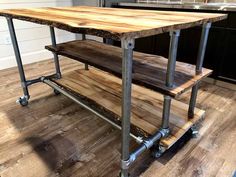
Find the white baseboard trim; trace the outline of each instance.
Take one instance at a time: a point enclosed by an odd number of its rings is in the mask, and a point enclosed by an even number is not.
[[[49,53],[51,52],[44,50],[40,50],[42,51],[37,51],[24,54],[22,54],[22,60],[23,64],[27,64],[44,60],[48,59],[53,57],[52,53]],[[0,70],[9,68],[14,67],[18,64],[16,64],[15,56],[12,56],[8,57],[0,58]]]

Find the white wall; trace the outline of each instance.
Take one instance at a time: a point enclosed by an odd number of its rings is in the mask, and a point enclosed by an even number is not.
[[[52,58],[52,54],[46,50],[44,50],[44,46],[50,44],[50,38],[49,27],[27,22],[16,20],[14,20],[15,27],[20,49],[21,50],[22,58],[24,64],[38,61],[46,59]],[[9,39],[9,34],[6,19],[1,17],[0,20],[0,69],[12,67],[17,65],[16,64],[13,50],[12,45],[8,43]],[[72,6],[72,0],[0,0],[0,9],[13,8],[37,7],[50,6]],[[62,42],[76,39],[75,38],[75,35],[65,31],[60,30],[56,30],[56,36],[58,42]]]

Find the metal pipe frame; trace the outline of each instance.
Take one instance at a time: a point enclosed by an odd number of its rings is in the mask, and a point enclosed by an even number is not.
[[[28,101],[30,97],[27,85],[27,83],[25,75],[20,52],[17,39],[13,22],[12,18],[7,18],[7,21],[10,34],[12,43],[13,45],[14,52],[17,64],[20,77],[21,84],[23,91],[24,96],[20,97],[18,101],[21,102],[21,100]]]
[[[85,63],[85,70],[89,70],[89,65]],[[86,40],[86,35],[84,34],[82,34],[82,40]]]
[[[61,77],[61,73],[60,68],[59,59],[57,54],[53,52],[54,58],[55,67],[56,71],[57,78],[60,79]],[[56,41],[55,32],[54,27],[51,27],[50,25],[50,33],[52,45],[55,49],[57,44]]]
[[[203,25],[201,36],[200,43],[198,51],[198,53],[196,67],[196,74],[198,74],[202,73],[202,67],[205,55],[206,48],[208,39],[209,32],[211,25],[211,23],[207,23]],[[190,102],[189,103],[188,116],[189,118],[193,118],[194,116],[194,111],[196,104],[197,95],[199,86],[200,83],[198,82],[197,84],[193,86],[191,94]]]
[[[166,80],[166,86],[169,87],[173,87],[174,81],[175,68],[177,55],[178,43],[180,32],[180,30],[177,30],[169,33],[171,38],[170,40],[169,55],[167,67]],[[170,134],[169,133],[169,121],[170,113],[171,101],[171,97],[166,95],[164,95],[163,109],[162,118],[162,129],[166,131],[166,135]]]
[[[123,177],[128,177],[128,170],[127,168],[123,168],[123,162],[126,162],[130,157],[129,150],[130,140],[129,136],[130,132],[130,126],[131,106],[131,97],[132,77],[132,63],[133,57],[134,39],[122,39],[121,41],[123,54],[122,65],[122,104],[121,108],[122,114],[122,139],[121,160],[121,171],[120,176]]]
[[[35,79],[29,80],[26,81],[26,85],[29,86],[37,83],[42,82],[41,79],[43,77],[40,77]],[[52,78],[57,79],[57,75],[55,74],[52,75],[44,76],[46,78]]]
[[[170,45],[169,50],[168,63],[167,67],[166,82],[166,86],[169,87],[173,87],[174,76],[175,72],[176,59],[177,55],[178,43],[180,32],[180,30],[175,30],[177,31],[170,32]]]
[[[25,94],[16,101],[22,105],[22,106],[26,106],[30,97],[28,89],[28,86],[41,82],[41,78],[38,78],[30,80],[26,80],[24,69],[18,43],[14,26],[13,19],[9,17],[6,17],[10,34],[13,47],[16,60],[19,73],[20,77],[21,85],[23,90],[23,94]],[[54,58],[56,70],[56,74],[45,76],[45,78],[60,78],[61,76],[60,67],[58,59],[58,56],[54,54]],[[50,29],[52,40],[52,44],[55,48],[56,45],[55,32],[53,27],[50,27]]]

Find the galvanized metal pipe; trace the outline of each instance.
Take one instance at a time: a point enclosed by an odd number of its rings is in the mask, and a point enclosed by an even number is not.
[[[162,128],[165,129],[169,129],[169,121],[170,113],[171,101],[171,97],[166,95],[164,95],[163,109],[162,118]]]
[[[177,55],[178,43],[180,32],[180,30],[175,30],[177,31],[170,32],[170,36],[171,38],[170,40],[169,55],[167,69],[166,82],[166,86],[168,87],[172,87],[173,85],[175,71],[176,59]]]
[[[12,43],[13,45],[15,56],[17,64],[20,77],[22,87],[24,95],[24,97],[28,100],[30,97],[26,81],[24,70],[21,57],[19,48],[16,35],[14,26],[12,18],[7,18],[7,21],[10,34]]]
[[[59,79],[61,78],[61,73],[60,68],[59,59],[57,54],[53,52],[54,58],[55,67],[57,76],[58,80]],[[56,43],[57,45],[56,40],[54,27],[51,27],[50,25],[50,32],[52,45],[55,49],[56,47]]]
[[[175,30],[177,31],[170,32],[170,40],[169,55],[167,68],[166,81],[166,86],[169,87],[173,87],[174,81],[175,70],[176,62],[177,55],[178,43],[180,32],[180,30]],[[163,129],[167,132],[169,132],[169,121],[170,113],[171,101],[171,97],[166,95],[164,95],[163,109],[162,116],[162,129]]]
[[[86,62],[85,65],[85,70],[89,70],[89,66]],[[86,35],[84,34],[82,34],[82,40],[86,40]]]
[[[200,74],[202,71],[202,67],[205,55],[205,54],[207,43],[209,32],[211,25],[211,23],[207,23],[203,25],[203,27],[200,42],[198,53],[197,61],[196,66],[196,74]],[[189,118],[193,118],[194,116],[194,111],[196,104],[197,94],[199,86],[200,83],[198,83],[194,86],[193,86],[190,99],[188,112],[188,116]]]
[[[43,77],[40,77],[35,79],[29,80],[26,81],[27,85],[28,86],[29,86],[36,83],[42,82],[41,78]],[[51,74],[53,75],[44,76],[44,78],[48,78],[46,79],[51,78],[55,78],[56,80],[57,76],[56,74]]]
[[[202,67],[205,55],[206,48],[208,39],[209,32],[211,25],[211,23],[207,23],[203,25],[202,32],[201,36],[200,43],[198,51],[198,54],[196,66],[196,74],[198,74],[202,72]]]
[[[130,126],[131,106],[131,96],[132,76],[132,64],[133,56],[134,40],[132,39],[123,39],[121,40],[123,53],[122,66],[122,146],[121,159],[121,163],[128,160],[130,156],[129,151],[130,140],[129,138],[130,130]],[[121,177],[128,177],[128,169],[124,169],[122,165],[121,167]]]
[[[120,130],[123,129],[119,125],[110,120],[109,119],[98,112],[94,110],[93,109],[82,102],[77,98],[60,87],[52,81],[50,80],[46,77],[41,77],[41,81],[45,83],[51,87],[64,95],[78,104],[84,108],[88,110],[99,117],[106,121],[112,125],[116,128]],[[135,135],[131,133],[129,134],[138,144],[139,142],[139,144],[143,142],[142,138],[140,137],[135,136]]]

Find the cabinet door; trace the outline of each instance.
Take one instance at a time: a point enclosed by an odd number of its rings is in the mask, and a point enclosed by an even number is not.
[[[219,69],[219,73],[218,78],[221,79],[234,82],[235,84],[236,82],[236,30],[234,29],[225,29],[226,41],[225,43],[224,41],[225,47],[225,48],[223,52],[223,55],[218,67]]]
[[[210,30],[209,35],[208,42],[206,50],[204,63],[203,66],[205,67],[213,70],[213,74],[212,76],[216,79],[219,74],[219,64],[221,61],[224,54],[225,48],[226,50],[226,45],[227,35],[225,34],[225,30],[224,28],[216,27],[212,27]]]

